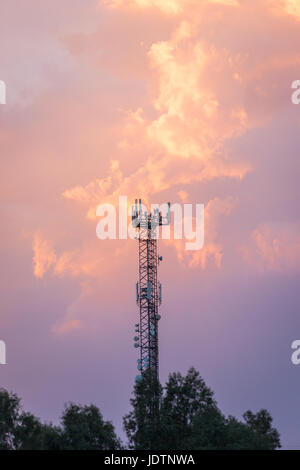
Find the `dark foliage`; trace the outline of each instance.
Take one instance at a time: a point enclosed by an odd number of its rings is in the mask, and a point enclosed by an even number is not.
[[[261,410],[255,414],[250,411],[244,413],[242,422],[231,416],[227,418],[220,411],[214,398],[213,393],[195,369],[191,368],[184,377],[179,373],[171,374],[164,389],[149,371],[143,374],[142,382],[136,383],[131,401],[132,409],[123,419],[124,426],[128,439],[129,449],[162,450],[216,450],[220,449],[249,450],[273,450],[281,447],[278,431],[272,427],[272,418],[267,410]],[[85,406],[69,403],[64,409],[59,426],[43,423],[33,415],[23,411],[19,397],[0,388],[0,450],[115,450],[123,448],[111,422],[104,420],[99,409],[95,405]]]
[[[226,419],[219,409],[211,391],[195,369],[191,368],[185,377],[178,373],[171,374],[163,391],[159,384],[155,384],[158,390],[157,411],[154,423],[151,427],[150,411],[147,405],[153,384],[149,375],[144,373],[142,382],[134,386],[134,397],[131,401],[133,409],[123,420],[125,429],[129,442],[129,447],[133,449],[162,450],[211,450],[215,449],[258,450],[272,450],[280,447],[280,438],[277,430],[272,427],[272,418],[267,410],[262,410],[255,414],[248,410],[243,416],[243,422],[230,416]]]
[[[51,424],[42,424],[39,419],[29,413],[25,413],[21,407],[20,400],[15,394],[9,394],[5,389],[0,389],[0,450],[80,450],[84,449],[89,450],[121,449],[121,444],[115,433],[113,425],[109,422],[104,420],[98,408],[92,405],[83,407],[72,403],[65,407],[61,420],[61,426],[54,426]]]

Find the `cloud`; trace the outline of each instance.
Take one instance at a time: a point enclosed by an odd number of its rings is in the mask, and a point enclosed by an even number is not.
[[[95,238],[87,243],[83,242],[83,245],[73,250],[63,250],[60,254],[54,249],[52,241],[46,239],[41,233],[41,231],[37,231],[34,235],[33,240],[33,264],[35,277],[42,279],[48,271],[56,277],[87,278],[97,278],[105,273],[114,265],[113,261],[119,253],[118,249],[113,250],[110,265],[106,263],[103,255],[99,254],[95,257],[95,252],[99,250],[99,240]]]
[[[283,0],[283,6],[286,12],[287,13],[295,17],[300,20],[300,5],[298,0]]]
[[[265,224],[252,231],[248,244],[240,247],[240,252],[243,258],[244,262],[253,268],[261,272],[270,271],[284,272],[291,271],[300,271],[300,242],[299,227],[291,226],[276,227],[271,224]]]
[[[33,264],[34,274],[36,277],[41,279],[50,267],[51,267],[57,262],[57,257],[53,248],[51,242],[43,238],[40,232],[38,232],[34,235],[33,244],[33,250],[34,254],[33,259]]]
[[[90,290],[97,290],[96,280],[100,277],[109,285],[108,272],[113,272],[129,253],[100,243],[95,234],[97,206],[102,203],[118,204],[119,195],[127,195],[129,202],[140,196],[145,203],[171,201],[206,202],[205,241],[203,249],[194,253],[185,250],[185,241],[170,241],[176,255],[174,262],[186,267],[201,270],[226,270],[226,260],[232,257],[233,263],[240,240],[229,223],[244,223],[235,220],[236,212],[242,217],[240,204],[247,204],[247,197],[243,193],[266,166],[272,149],[271,138],[260,153],[255,147],[277,116],[289,115],[290,85],[299,64],[299,53],[290,45],[298,43],[299,35],[295,11],[291,10],[291,3],[263,1],[233,2],[185,1],[105,2],[116,9],[108,11],[100,7],[105,19],[96,30],[63,35],[59,44],[68,56],[70,71],[79,70],[68,83],[70,87],[40,98],[35,109],[37,120],[32,122],[30,135],[24,131],[24,142],[31,141],[30,155],[33,172],[28,172],[31,184],[27,184],[36,202],[37,183],[34,177],[36,168],[42,176],[48,159],[47,176],[52,175],[50,194],[43,178],[39,179],[39,194],[45,192],[42,204],[50,197],[63,196],[53,211],[60,205],[57,226],[44,240],[40,233],[34,248],[34,275],[41,279],[48,273],[65,281],[76,279],[79,285],[79,295],[69,307],[62,321],[56,324],[57,332],[72,329],[74,320],[84,323],[80,316],[91,295]],[[249,236],[250,246],[243,249],[243,257],[257,269],[295,269],[281,243],[282,235],[271,232],[269,238],[259,224],[267,215],[255,216],[253,211],[247,227],[259,227],[258,234]],[[64,246],[56,232],[72,233],[72,245]],[[40,226],[45,234],[46,216],[42,216]],[[267,188],[272,188],[272,178],[268,172]],[[76,218],[76,231],[72,221],[67,222],[68,213],[70,219]],[[279,236],[279,253],[273,242]],[[269,31],[274,31],[273,40],[269,41]],[[29,169],[28,160],[24,159],[24,167]],[[238,200],[239,211],[233,211]]]
[[[239,2],[236,0],[103,0],[105,4],[107,4],[114,8],[120,8],[124,7],[129,8],[136,7],[142,9],[150,8],[153,7],[158,8],[164,13],[174,15],[182,14],[185,10],[194,6],[198,6],[200,2],[203,4],[219,4],[233,6],[238,6]]]
[[[170,40],[153,44],[149,52],[150,63],[158,78],[158,95],[153,105],[160,114],[157,119],[147,125],[147,134],[151,140],[160,144],[169,155],[187,159],[192,158],[200,160],[205,165],[213,167],[222,160],[217,151],[221,149],[224,142],[228,139],[240,136],[244,132],[251,127],[246,111],[243,107],[238,95],[229,102],[223,101],[222,96],[234,88],[239,87],[234,74],[239,67],[238,60],[226,49],[218,50],[213,46],[208,46],[206,42],[198,40],[192,25],[184,20],[177,29]],[[222,70],[222,82],[223,90],[220,94],[220,84],[215,74],[217,70]],[[248,170],[246,164],[241,173],[241,178]]]
[[[222,178],[242,180],[251,169],[251,164],[243,159],[233,159],[224,149],[225,143],[230,139],[239,137],[252,126],[237,94],[233,100],[224,102],[219,98],[220,83],[210,78],[219,69],[224,70],[223,91],[236,86],[236,79],[233,72],[236,68],[236,61],[227,50],[219,51],[196,38],[193,26],[184,20],[176,29],[169,40],[153,44],[148,52],[149,62],[158,95],[154,96],[151,105],[157,116],[153,120],[140,108],[125,113],[123,128],[119,137],[119,150],[141,157],[140,162],[136,161],[136,168],[132,173],[124,174],[118,161],[111,162],[109,174],[103,178],[97,178],[86,185],[69,188],[63,192],[63,197],[88,205],[87,216],[91,219],[95,218],[97,204],[105,202],[116,204],[120,195],[126,195],[133,200],[137,194],[148,202],[154,195],[178,185],[187,185]]]
[[[241,7],[244,5],[238,0],[99,0],[104,4],[112,8],[119,9],[130,9],[135,8],[141,10],[151,8],[157,8],[163,13],[169,15],[178,16],[183,15],[194,9],[200,10],[210,5],[236,7]],[[288,14],[300,19],[300,6],[298,0],[265,0],[264,8],[269,8],[280,15],[284,14]],[[254,4],[254,0],[250,2]]]
[[[205,208],[204,219],[204,245],[201,250],[193,251],[187,251],[185,248],[186,240],[176,240],[164,241],[169,245],[173,246],[176,251],[177,257],[180,264],[185,265],[191,268],[195,268],[199,267],[204,270],[211,263],[219,269],[222,267],[223,249],[220,227],[222,221],[222,217],[230,215],[237,202],[234,198],[230,197],[224,199],[216,198],[210,201]],[[193,217],[193,226],[195,227],[196,220]]]
[[[76,330],[80,328],[81,324],[79,320],[69,320],[71,321],[66,321],[56,325],[54,325],[52,329],[53,333],[60,335],[68,333],[74,330]]]

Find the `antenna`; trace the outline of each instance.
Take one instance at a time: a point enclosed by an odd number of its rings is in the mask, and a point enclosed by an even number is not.
[[[168,210],[165,218],[157,208],[152,213],[142,212],[142,204],[141,199],[136,199],[134,209],[132,213],[132,218],[138,231],[139,259],[139,279],[136,285],[136,301],[139,308],[139,323],[135,325],[135,332],[140,335],[134,338],[135,342],[134,344],[135,348],[139,348],[139,357],[137,361],[137,368],[139,372],[142,372],[150,368],[157,380],[159,375],[158,323],[161,317],[158,313],[158,309],[161,302],[161,285],[157,278],[158,264],[162,261],[162,257],[158,256],[157,241],[156,233],[159,226],[170,224],[170,203],[168,203]],[[141,380],[142,376],[140,373],[135,379],[137,383]]]

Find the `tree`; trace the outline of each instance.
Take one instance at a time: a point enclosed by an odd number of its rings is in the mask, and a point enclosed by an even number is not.
[[[41,422],[33,415],[29,413],[21,412],[18,418],[18,422],[15,428],[14,433],[14,448],[17,450],[42,450],[44,446],[43,437],[43,426]]]
[[[0,389],[0,450],[10,450],[15,448],[15,430],[18,424],[19,417],[21,408],[20,403],[20,399],[14,394],[9,392],[4,389]]]
[[[243,415],[244,423],[231,416],[226,419],[217,407],[208,407],[198,414],[193,421],[191,437],[187,447],[190,449],[209,449],[222,450],[226,449],[235,450],[274,450],[281,447],[279,434],[277,430],[271,427],[272,418],[267,410],[261,410],[255,414],[249,410]]]
[[[244,421],[239,421],[230,415],[227,419],[220,411],[214,398],[212,390],[208,387],[195,369],[191,367],[185,377],[176,372],[170,375],[164,391],[158,382],[154,383],[150,373],[143,373],[143,380],[134,386],[134,397],[131,401],[132,411],[124,417],[124,426],[129,442],[129,447],[134,449],[161,450],[241,449],[250,450],[263,449],[270,450],[280,447],[280,438],[277,430],[272,427],[272,418],[267,410],[262,410],[255,414],[248,410],[243,416]],[[156,415],[151,414],[150,404],[152,399],[153,386],[158,397]]]
[[[131,399],[132,411],[124,417],[123,421],[125,431],[129,440],[129,447],[137,450],[141,449],[152,450],[156,449],[165,450],[188,449],[191,444],[192,428],[195,417],[208,408],[216,409],[213,393],[206,385],[195,369],[191,368],[185,377],[178,373],[171,374],[164,391],[149,369],[142,374],[142,380],[134,385],[134,398]],[[156,407],[153,407],[153,395],[155,400]]]
[[[213,393],[206,385],[204,381],[199,374],[194,368],[190,368],[185,377],[178,373],[170,374],[166,386],[161,408],[161,425],[164,431],[163,433],[164,437],[162,444],[164,449],[186,449],[191,437],[193,423],[196,416],[203,412],[208,408],[215,408],[216,404],[213,397]]]
[[[217,406],[213,405],[214,406],[208,406],[198,412],[193,419],[191,429],[190,436],[187,437],[185,443],[185,448],[192,450],[218,450],[225,449],[227,444],[227,438],[226,419]]]
[[[33,415],[23,411],[20,399],[14,394],[10,393],[3,389],[0,389],[0,450],[58,450],[69,449],[84,450],[88,449],[93,450],[113,450],[121,448],[121,444],[115,433],[113,425],[108,421],[104,421],[99,409],[93,405],[83,407],[72,403],[65,407],[61,420],[63,426],[54,426],[50,424],[43,423]]]
[[[135,384],[133,397],[131,401],[132,409],[123,419],[124,426],[129,442],[129,448],[139,450],[202,450],[206,449],[261,450],[273,450],[281,447],[279,433],[272,425],[272,417],[265,408],[256,413],[245,411],[242,422],[230,415],[227,419],[218,407],[212,391],[206,384],[195,369],[191,367],[185,377],[178,373],[170,374],[164,390],[149,368],[142,376],[142,380]],[[60,426],[44,423],[30,413],[25,412],[17,395],[10,393],[4,389],[0,389],[0,450],[115,450],[123,448],[111,422],[104,420],[100,411],[95,405],[83,406],[71,402],[66,406],[62,414]]]
[[[59,426],[54,426],[51,424],[44,424],[42,430],[42,439],[43,445],[42,450],[63,450],[64,446],[63,433],[62,428]]]
[[[115,433],[112,423],[108,421],[104,421],[102,415],[97,407],[93,405],[87,406],[83,406],[70,403],[65,409],[62,416],[62,448],[69,450],[115,450],[121,448],[121,444]]]
[[[160,449],[161,436],[160,415],[159,411],[161,406],[162,388],[160,384],[152,374],[149,369],[142,374],[142,380],[134,385],[134,397],[130,400],[133,410],[123,418],[123,425],[129,441],[129,448],[139,450]]]
[[[37,450],[45,448],[45,432],[48,426],[43,424],[33,415],[22,410],[21,401],[15,393],[10,393],[4,389],[0,389],[0,450],[26,450],[35,449]]]
[[[272,418],[267,410],[261,410],[255,414],[248,410],[243,416],[244,422],[240,422],[230,415],[227,420],[227,441],[226,448],[234,449],[253,450],[274,450],[281,447],[279,432],[274,428],[272,428]]]

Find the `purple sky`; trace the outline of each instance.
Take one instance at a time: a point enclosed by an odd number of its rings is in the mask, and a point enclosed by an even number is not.
[[[96,236],[96,207],[101,203],[117,203],[119,196],[141,197],[148,202],[184,202],[205,204],[205,245],[199,252],[185,252],[184,243],[160,242],[160,253],[165,257],[158,274],[163,285],[160,330],[160,377],[164,383],[170,371],[186,372],[191,365],[195,367],[214,391],[222,412],[240,417],[245,410],[269,409],[286,448],[300,448],[300,368],[291,363],[291,342],[300,338],[299,293],[300,250],[299,219],[299,141],[300,107],[291,103],[292,82],[300,78],[300,8],[291,0],[169,0],[164,2],[153,0],[43,0],[9,0],[0,5],[0,80],[6,81],[7,105],[0,105],[1,214],[0,277],[1,320],[0,337],[7,345],[7,365],[0,365],[0,385],[22,396],[25,408],[45,420],[57,421],[65,402],[95,403],[121,433],[121,417],[127,412],[136,370],[136,352],[132,346],[137,313],[134,285],[137,279],[137,242],[130,240],[99,241]]]

